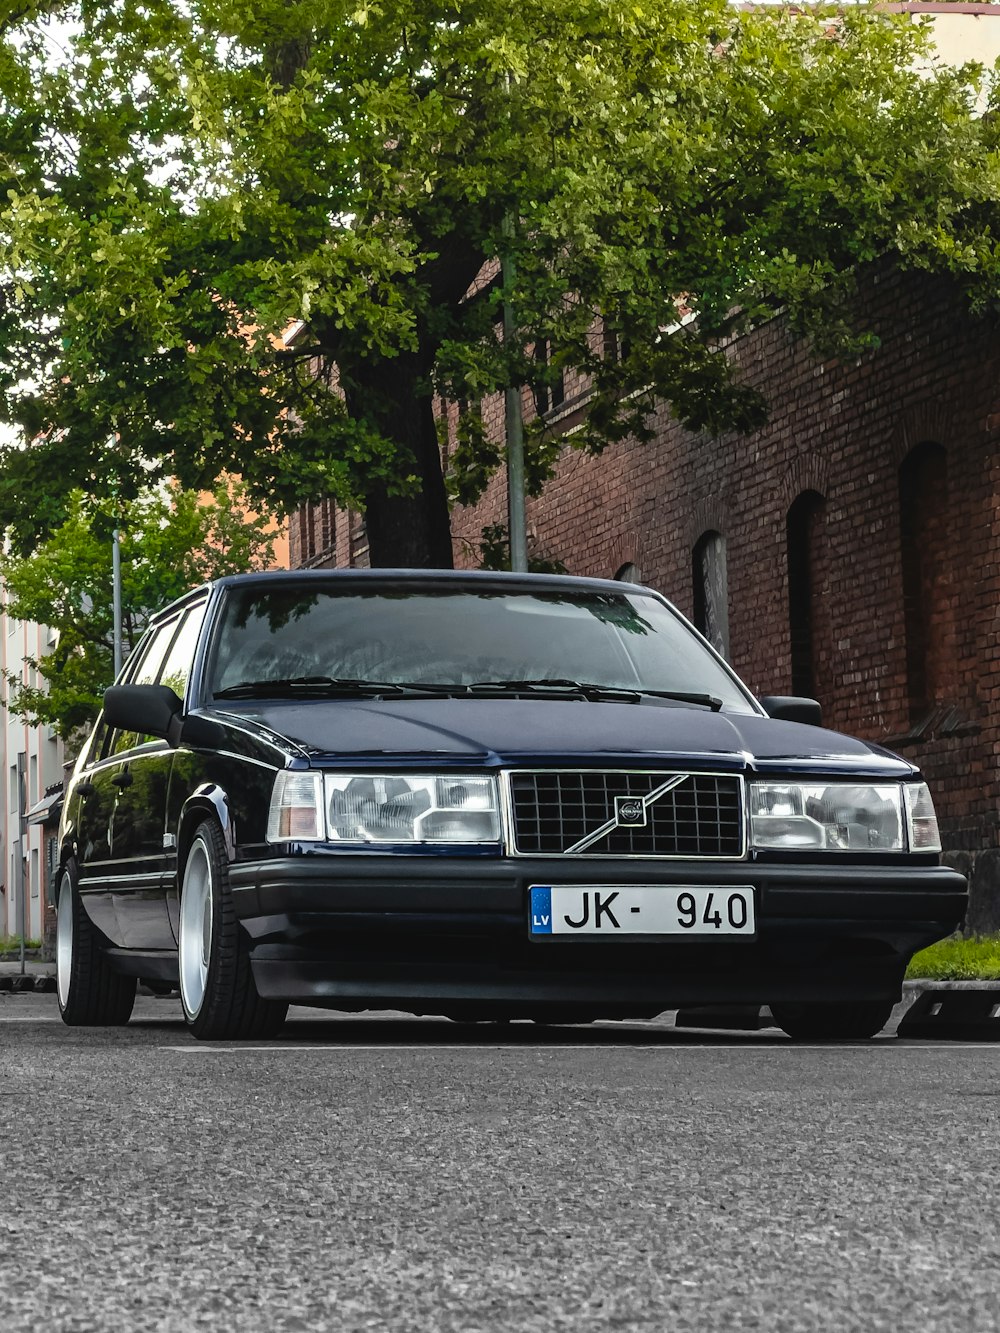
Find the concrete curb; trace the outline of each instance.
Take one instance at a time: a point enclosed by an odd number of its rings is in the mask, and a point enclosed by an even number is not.
[[[999,1041],[1000,1037],[1000,981],[975,980],[971,981],[913,981],[904,983],[903,994],[883,1032],[905,1038]]]
[[[24,975],[0,975],[0,993],[11,994],[34,993],[55,993],[57,986],[55,976],[25,973]]]
[[[880,1036],[923,1039],[1000,1041],[1000,980],[938,981],[928,979],[904,981],[902,994]],[[717,1030],[756,1031],[776,1026],[767,1006],[720,1005],[708,1007],[688,1007],[678,1011],[674,1023],[675,1027]]]

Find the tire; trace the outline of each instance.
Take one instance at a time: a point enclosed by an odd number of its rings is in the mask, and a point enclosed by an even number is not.
[[[790,1036],[797,1039],[865,1039],[873,1037],[886,1025],[894,1008],[893,1001],[856,1001],[839,1003],[789,1002],[769,1005],[775,1022]]]
[[[200,1040],[243,1040],[271,1038],[277,1034],[286,1018],[288,1003],[261,998],[253,981],[248,940],[236,916],[229,884],[228,865],[222,832],[215,820],[206,820],[196,828],[185,862],[181,886],[178,960],[181,1001],[189,1031]]]
[[[57,981],[56,989],[59,1008],[64,1023],[70,1026],[121,1026],[128,1023],[134,1005],[136,990],[136,979],[113,972],[105,955],[106,939],[91,922],[81,901],[75,866],[69,862],[64,868],[60,880],[57,904],[56,951]]]

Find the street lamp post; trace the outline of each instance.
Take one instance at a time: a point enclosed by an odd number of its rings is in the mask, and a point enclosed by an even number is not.
[[[27,823],[26,755],[23,751],[17,755],[16,770],[18,799],[17,818],[18,837],[17,842],[15,883],[14,887],[17,895],[15,911],[15,931],[19,938],[20,975],[24,976],[26,969],[26,937],[30,924],[25,871]]]
[[[112,533],[113,618],[114,675],[117,681],[122,665],[122,615],[121,592],[121,571],[119,530],[116,526]]]
[[[527,571],[523,427],[520,385],[508,385],[505,391],[505,428],[507,455],[508,506],[508,524],[511,571]],[[509,354],[518,335],[510,295],[516,275],[514,260],[505,244],[505,251],[501,259],[501,276],[504,289],[503,318],[503,332],[505,348]],[[513,237],[513,219],[509,212],[503,220],[503,236],[508,243]]]

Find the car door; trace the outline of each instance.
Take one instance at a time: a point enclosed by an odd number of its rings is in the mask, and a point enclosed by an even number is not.
[[[174,943],[162,891],[162,869],[149,849],[156,836],[156,788],[162,785],[158,856],[162,860],[162,825],[171,750],[166,741],[110,729],[99,730],[91,763],[80,786],[81,804],[78,819],[78,857],[81,895],[94,922],[119,946],[141,948],[172,948]],[[154,628],[124,678],[130,683],[155,683],[181,623],[180,614]],[[167,775],[159,780],[156,770],[166,762]]]
[[[121,881],[115,906],[131,940],[145,939],[145,947],[172,947],[176,941],[166,902],[167,889],[176,870],[176,847],[166,827],[167,795],[176,750],[166,741],[134,737],[135,745],[121,754],[120,768],[111,780],[117,789],[109,842]],[[183,701],[207,602],[203,600],[184,610],[174,627],[164,658],[158,665],[152,662],[137,684],[156,683],[170,686]],[[170,932],[168,940],[162,933],[165,921]],[[152,944],[154,934],[165,943]]]

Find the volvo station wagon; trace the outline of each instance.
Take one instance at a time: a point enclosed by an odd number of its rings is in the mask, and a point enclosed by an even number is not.
[[[651,1017],[674,1007],[764,1004],[792,1037],[871,1037],[888,1020],[911,954],[959,925],[966,909],[966,881],[943,864],[932,797],[915,766],[879,747],[823,729],[814,700],[757,697],[665,598],[645,587],[567,576],[421,571],[340,571],[254,573],[198,588],[157,615],[114,686],[74,769],[61,816],[56,972],[60,1010],[67,1024],[125,1024],[140,981],[179,991],[188,1028],[198,1039],[263,1039],[277,1034],[291,1002],[349,1011],[394,1009],[467,1021],[516,1018],[570,1022]]]

